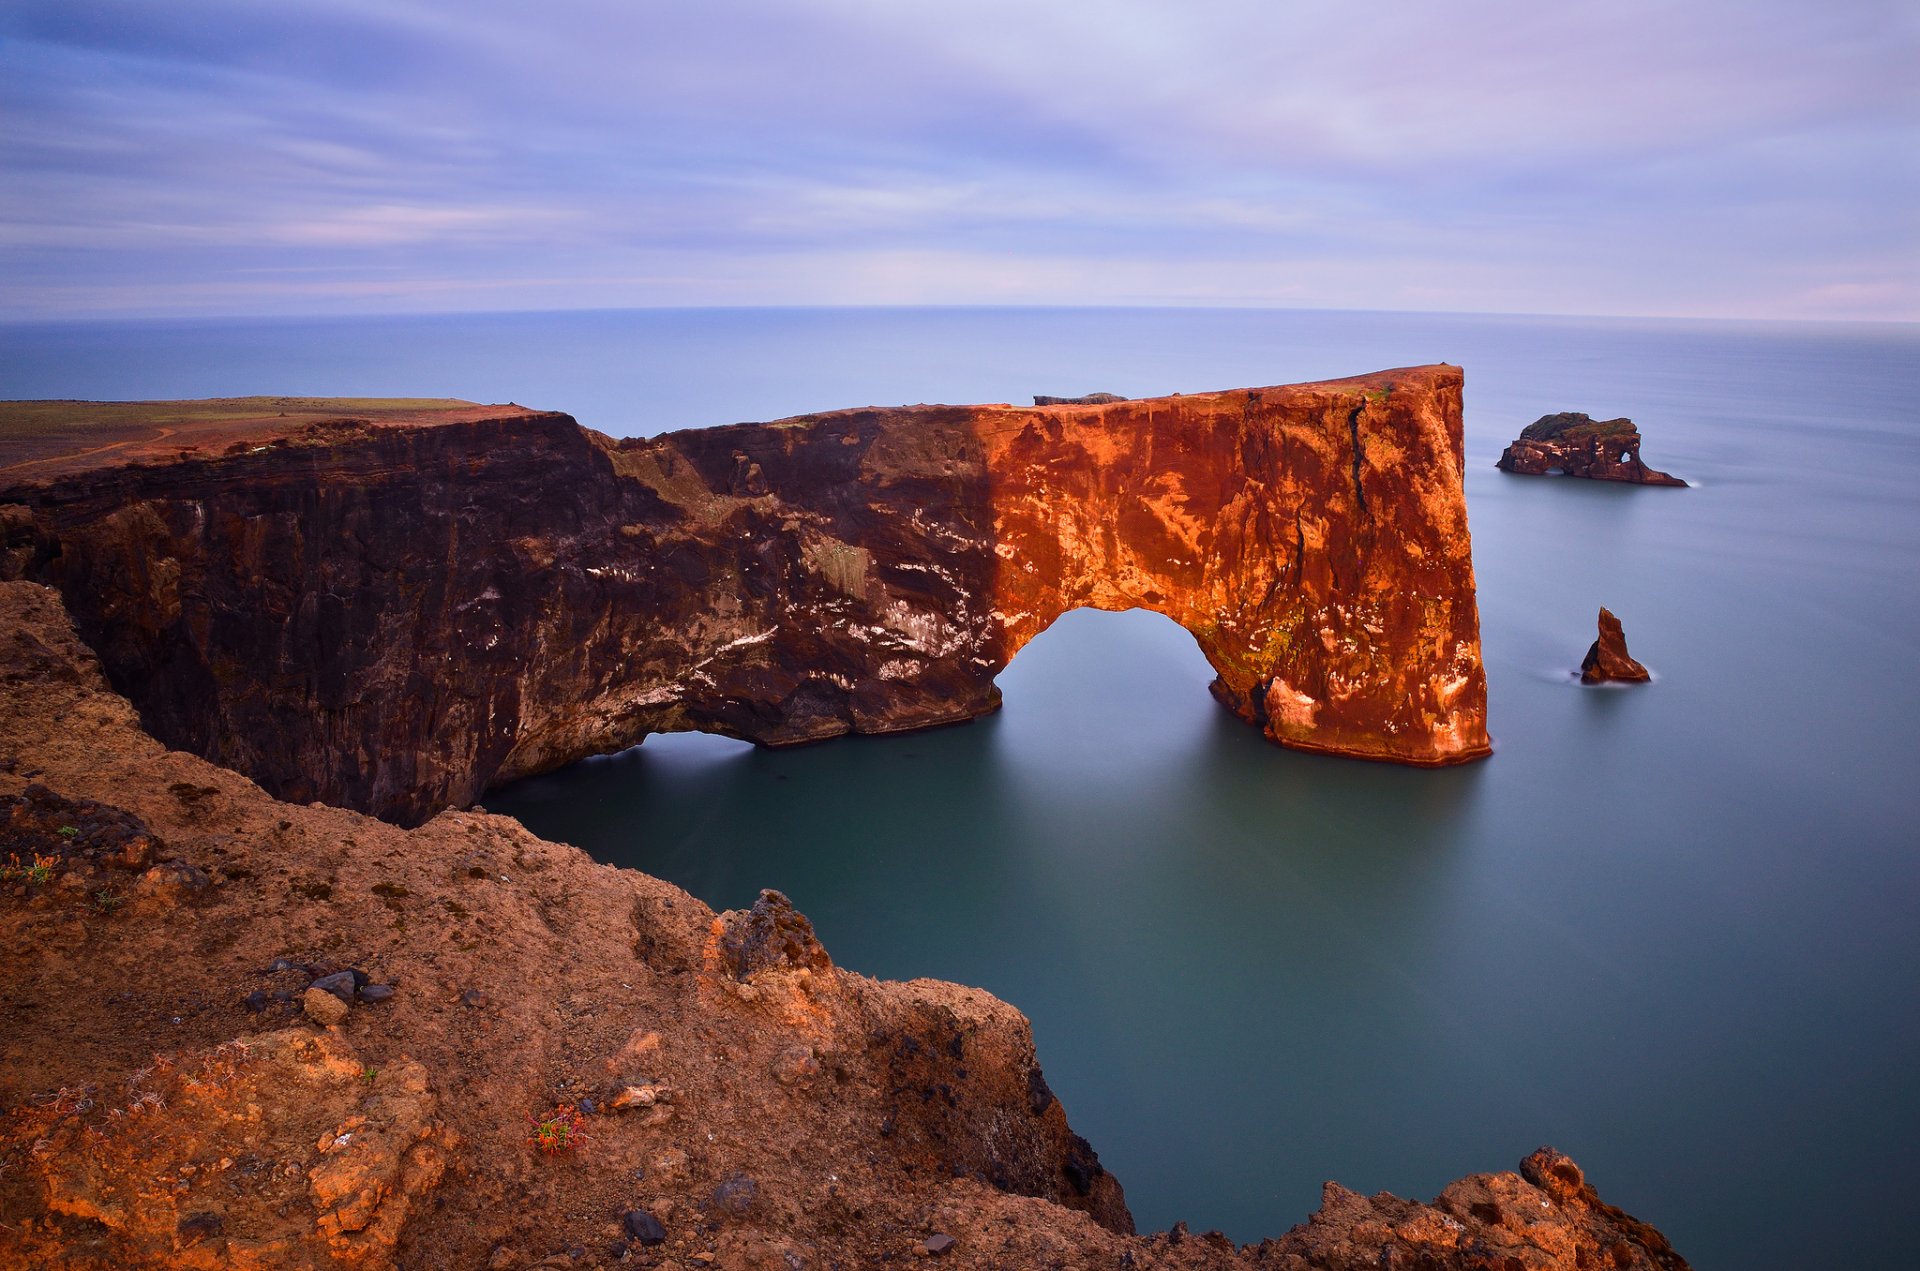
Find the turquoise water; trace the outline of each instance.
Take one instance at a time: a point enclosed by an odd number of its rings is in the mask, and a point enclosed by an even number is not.
[[[1910,1258],[1920,1113],[1920,329],[1293,312],[853,310],[663,312],[0,328],[0,396],[156,397],[269,393],[454,395],[562,408],[606,432],[639,433],[872,402],[1005,400],[1102,389],[1135,396],[1279,382],[1447,359],[1467,368],[1468,484],[1497,755],[1467,769],[1419,771],[1282,752],[1221,711],[1204,691],[1210,673],[1186,633],[1154,614],[1068,614],[1004,673],[1005,711],[971,726],[770,753],[703,735],[671,737],[495,793],[488,805],[602,857],[670,878],[719,907],[779,886],[811,915],[840,964],[884,977],[935,976],[988,987],[1031,1015],[1050,1083],[1123,1184],[1142,1227],[1220,1227],[1242,1240],[1281,1232],[1316,1206],[1321,1180],[1426,1197],[1463,1172],[1509,1167],[1541,1142],[1572,1153],[1610,1200],[1657,1224],[1702,1269],[1900,1264]],[[1503,443],[1539,414],[1569,409],[1639,421],[1648,463],[1698,482],[1685,492],[1508,476],[1491,467]],[[1606,603],[1657,682],[1633,689],[1582,690],[1571,679]]]

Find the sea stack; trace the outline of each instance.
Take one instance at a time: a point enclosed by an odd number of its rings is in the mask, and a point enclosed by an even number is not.
[[[1634,423],[1625,417],[1597,422],[1584,413],[1568,412],[1544,416],[1523,429],[1518,439],[1504,451],[1496,466],[1503,470],[1524,475],[1557,475],[1658,486],[1687,487],[1687,481],[1645,466],[1640,456],[1641,437]]]
[[[1620,620],[1606,607],[1599,609],[1597,640],[1592,644],[1582,663],[1580,673],[1582,684],[1594,684],[1613,682],[1647,682],[1651,677],[1645,667],[1630,656]]]

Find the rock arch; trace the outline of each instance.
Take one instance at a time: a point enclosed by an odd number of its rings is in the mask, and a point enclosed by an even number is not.
[[[223,424],[224,450],[157,463],[38,460],[31,475],[0,470],[0,571],[57,585],[113,678],[161,739],[247,773],[283,798],[340,803],[408,824],[475,799],[491,785],[632,745],[654,732],[699,728],[772,746],[967,720],[998,705],[994,677],[1025,642],[1070,608],[1151,608],[1188,629],[1216,671],[1216,697],[1281,745],[1414,764],[1453,763],[1486,755],[1485,689],[1462,480],[1461,371],[1438,365],[1321,383],[1088,405],[870,408],[616,441],[561,414],[466,406],[443,417]]]

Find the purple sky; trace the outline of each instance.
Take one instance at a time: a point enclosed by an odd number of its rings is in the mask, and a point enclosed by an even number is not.
[[[1920,8],[1913,0],[1525,0],[1157,0],[790,0],[182,0],[11,0],[0,12],[0,316],[362,312],[729,304],[1200,304],[1738,317],[1920,319]]]

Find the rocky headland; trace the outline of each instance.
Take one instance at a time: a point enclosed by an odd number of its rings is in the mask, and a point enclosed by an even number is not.
[[[1631,420],[1625,418],[1597,421],[1583,413],[1567,412],[1545,416],[1524,428],[1518,438],[1502,454],[1496,466],[1505,471],[1529,475],[1556,475],[1658,486],[1686,487],[1688,482],[1645,465],[1640,456],[1641,436]]]
[[[242,775],[153,739],[76,631],[57,592],[29,582],[0,583],[0,1188],[0,1268],[656,1268],[773,1271],[913,1265],[924,1259],[959,1268],[1461,1269],[1685,1268],[1660,1233],[1602,1202],[1571,1160],[1544,1148],[1512,1170],[1462,1178],[1428,1204],[1327,1186],[1320,1211],[1289,1232],[1252,1246],[1185,1230],[1136,1235],[1120,1186],[1078,1135],[1042,1074],[1025,1018],[988,994],[938,982],[882,983],[838,968],[791,903],[770,892],[749,910],[716,914],[677,887],[536,838],[511,819],[453,808],[410,830],[345,809],[280,802]]]
[[[780,744],[968,719],[995,706],[992,674],[1061,612],[1079,606],[1156,608],[1192,630],[1218,673],[1216,696],[1281,744],[1420,764],[1484,755],[1484,691],[1461,478],[1459,370],[1434,366],[1322,384],[1099,405],[872,409],[615,442],[554,413],[438,402],[40,403],[0,416],[0,646],[0,1267],[837,1268],[938,1260],[965,1268],[1684,1268],[1660,1234],[1601,1201],[1571,1160],[1544,1148],[1510,1171],[1463,1178],[1429,1204],[1329,1187],[1311,1220],[1257,1246],[1185,1230],[1137,1235],[1122,1191],[1045,1082],[1025,1017],[986,993],[936,982],[881,983],[839,968],[785,896],[719,915],[669,883],[605,865],[469,805],[486,786],[683,727]]]
[[[346,806],[409,826],[476,800],[488,787],[637,744],[653,732],[700,729],[773,746],[963,721],[997,708],[995,676],[1024,644],[1071,608],[1154,609],[1186,627],[1216,671],[1215,696],[1282,746],[1413,764],[1451,764],[1489,754],[1476,599],[1464,496],[1460,369],[1442,364],[1320,383],[1087,405],[870,408],[615,441],[556,413],[458,403],[315,403],[301,399],[149,404],[14,403],[0,413],[0,434],[18,439],[0,472],[0,576],[55,586],[109,676],[158,739],[248,775],[283,800]]]

